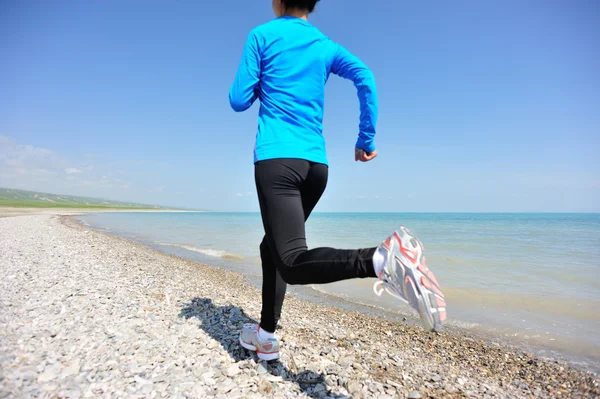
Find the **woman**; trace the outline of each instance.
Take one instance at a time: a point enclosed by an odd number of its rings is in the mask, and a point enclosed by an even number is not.
[[[355,146],[354,161],[369,162],[377,156],[374,140],[378,106],[375,82],[371,71],[358,59],[341,46],[333,42],[308,22],[308,16],[314,9],[318,0],[272,0],[276,19],[252,30],[247,39],[241,62],[229,95],[231,107],[237,112],[247,111],[256,99],[260,101],[259,123],[254,153],[255,179],[265,235],[260,246],[263,273],[261,325],[245,325],[240,334],[240,345],[255,352],[263,361],[279,358],[279,343],[274,334],[281,312],[287,284],[324,284],[346,279],[378,277],[373,290],[380,296],[384,289],[417,309],[427,330],[439,331],[446,316],[444,297],[435,278],[425,265],[422,244],[403,227],[386,239],[379,247],[351,250],[320,248],[308,250],[305,237],[305,222],[325,190],[328,174],[328,166],[322,129],[325,85],[330,72],[352,81],[357,89],[360,106],[360,119],[358,139]]]

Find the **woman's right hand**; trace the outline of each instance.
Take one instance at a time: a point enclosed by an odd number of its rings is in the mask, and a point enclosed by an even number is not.
[[[375,158],[378,154],[376,150],[370,153],[368,153],[361,149],[357,148],[355,148],[355,161],[366,162],[370,161]]]

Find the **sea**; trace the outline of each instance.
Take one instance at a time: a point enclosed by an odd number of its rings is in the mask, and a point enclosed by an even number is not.
[[[600,214],[517,213],[314,213],[306,223],[306,232],[309,249],[324,246],[345,249],[376,246],[401,225],[408,227],[424,244],[428,265],[434,272],[447,298],[449,329],[484,339],[495,345],[513,345],[546,358],[566,361],[576,366],[596,372],[600,371]],[[249,283],[260,287],[261,266],[258,247],[264,233],[259,213],[160,212],[156,213],[119,212],[115,213],[96,213],[77,217],[87,226],[132,240],[157,250],[242,273],[248,276]],[[375,279],[359,279],[307,287],[290,287],[290,293],[312,291],[308,297],[330,298],[353,305],[353,309],[405,318],[408,323],[419,323],[418,316],[410,307],[387,295],[376,296],[372,289]]]

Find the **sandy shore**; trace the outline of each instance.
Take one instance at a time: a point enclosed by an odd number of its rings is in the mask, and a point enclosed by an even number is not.
[[[280,334],[283,350],[281,362],[261,363],[238,345],[237,336],[241,324],[259,319],[260,292],[247,283],[241,275],[150,250],[140,245],[79,226],[69,219],[55,215],[58,211],[45,210],[40,214],[0,218],[0,397],[315,397],[373,398],[478,397],[546,398],[551,397],[600,397],[596,377],[572,367],[448,333],[430,334],[417,327],[287,297]]]

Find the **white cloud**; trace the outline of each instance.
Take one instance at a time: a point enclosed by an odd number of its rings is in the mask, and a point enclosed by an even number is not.
[[[131,185],[124,180],[113,178],[105,171],[101,177],[94,173],[97,169],[99,174],[101,167],[67,158],[49,149],[19,143],[10,137],[0,135],[0,187],[11,187],[29,190],[89,196],[110,194],[109,189],[128,189]]]
[[[50,150],[29,145],[25,145],[17,143],[9,137],[4,136],[0,136],[0,162],[3,172],[8,173],[12,171],[22,175],[34,175],[39,173],[46,174],[49,169],[54,169],[62,163],[57,154]]]
[[[42,182],[46,182],[56,178],[63,167],[63,162],[57,154],[50,150],[29,145],[20,144],[8,137],[4,136],[0,136],[0,186],[11,186],[23,188],[31,184],[36,184]]]

